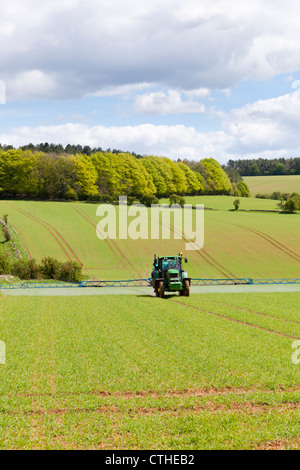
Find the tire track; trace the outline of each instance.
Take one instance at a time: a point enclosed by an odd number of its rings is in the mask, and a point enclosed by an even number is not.
[[[237,277],[235,275],[231,273],[219,263],[210,255],[208,254],[207,250],[201,249],[203,250],[194,250],[200,257],[216,270],[228,279]],[[170,229],[175,233],[179,234],[179,232],[173,227],[169,226]],[[183,240],[189,244],[189,240],[183,235],[182,236]],[[217,266],[214,266],[214,264],[217,265]],[[209,257],[211,261],[208,259]]]
[[[120,398],[128,400],[139,398],[156,398],[160,399],[181,397],[185,398],[194,397],[220,396],[233,394],[236,395],[249,395],[263,392],[278,395],[284,395],[289,392],[296,392],[300,391],[299,385],[294,385],[296,386],[286,388],[278,386],[278,390],[261,388],[254,386],[250,388],[234,386],[218,387],[210,386],[205,388],[170,390],[162,391],[150,390],[128,391],[117,391],[93,390],[73,392],[56,392],[54,396],[59,397],[86,396],[95,395],[104,398]],[[15,396],[19,397],[28,398],[36,396],[41,397],[50,397],[52,396],[51,392],[46,393],[28,392],[17,392]]]
[[[114,256],[118,264],[117,267],[118,268],[120,267],[120,263],[124,268],[124,266],[122,262],[114,251],[112,247],[108,242],[108,237],[106,238],[104,238],[102,233],[98,230],[98,228],[97,224],[95,225],[94,221],[93,221],[85,214],[79,209],[77,208],[74,209],[79,213],[79,215],[83,218],[91,225],[92,225],[101,236],[103,240]],[[95,270],[97,269],[98,271],[98,268],[89,268]]]
[[[300,261],[300,255],[289,248],[271,236],[257,229],[253,229],[255,230],[259,233],[263,234],[261,235],[266,235],[269,239],[274,241],[276,243],[281,246],[292,254],[296,256]]]
[[[55,367],[54,340],[54,321],[52,311],[52,302],[50,297],[49,307],[49,311],[50,331],[50,375],[49,379],[50,383],[51,396],[55,395],[56,391],[55,374]]]
[[[194,250],[197,254],[199,256],[215,270],[228,279],[235,278],[237,277],[229,271],[214,259],[207,251],[207,250],[202,249],[200,250]],[[165,223],[161,222],[161,226],[162,225],[168,228],[174,233],[181,236],[183,240],[187,243],[191,242],[182,234],[183,233],[178,231],[175,227]]]
[[[215,264],[219,266],[228,273],[230,277],[229,277],[226,275],[225,275],[227,278],[236,278],[236,275],[233,274],[224,267],[213,258],[208,252],[207,252],[208,251],[203,249],[202,251],[204,252],[206,256],[210,258]]]
[[[272,315],[260,312],[259,312],[245,308],[231,305],[232,304],[223,304],[225,303],[220,304],[219,302],[210,300],[207,300],[207,302],[215,304],[215,305],[227,307],[241,311],[245,311],[250,313],[259,315],[278,320],[290,323],[296,324],[300,324],[300,321],[295,320],[291,320],[274,316]]]
[[[116,260],[117,260],[120,266],[120,263],[130,275],[131,277],[135,277],[135,276],[128,268],[128,265],[134,270],[135,273],[135,269],[132,264],[117,246],[115,242],[108,236],[106,237],[108,238],[102,238],[110,250],[113,254]],[[75,210],[79,213],[79,215],[83,218],[99,232],[98,229],[98,224],[95,223],[90,217],[80,210],[81,209],[76,208]],[[112,247],[113,246],[114,247],[117,252],[117,254]],[[100,235],[103,237],[103,235],[100,231]],[[129,265],[124,262],[124,258],[128,264]],[[107,242],[111,242],[112,246]]]
[[[232,322],[237,323],[267,332],[278,336],[281,336],[295,340],[299,340],[300,338],[296,337],[272,330],[271,330],[267,328],[256,325],[240,320],[234,319],[225,315],[214,312],[209,311],[201,308],[186,304],[176,301],[170,299],[167,301],[186,307],[205,313],[225,319]]]
[[[37,347],[35,355],[31,379],[31,389],[34,390],[32,397],[31,404],[32,410],[37,409],[42,413],[44,412],[44,408],[41,404],[39,399],[39,391],[41,388],[41,373],[39,372],[40,366],[41,357],[39,352],[43,347],[43,330],[45,327],[45,312],[46,304],[44,298],[41,306],[39,330],[37,338]],[[45,428],[44,421],[41,417],[37,415],[30,424],[30,440],[34,442],[38,440],[42,435],[44,441],[45,432]]]
[[[297,450],[300,445],[300,436],[295,436],[297,437],[293,437],[280,440],[275,440],[271,441],[269,440],[264,443],[259,445],[258,447],[254,447],[254,450],[287,450],[292,448]]]
[[[251,228],[243,225],[236,225],[236,226],[253,233],[267,241],[269,243],[276,247],[276,248],[292,258],[299,262],[300,262],[300,255],[299,255],[292,250],[281,243],[269,235],[256,229]]]
[[[11,203],[7,203],[10,205],[16,209],[16,210],[32,220],[36,221],[38,223],[46,228],[47,230],[56,241],[63,251],[69,260],[72,261],[72,257],[70,255],[67,251],[67,249],[69,250],[71,254],[80,265],[82,266],[83,264],[79,259],[70,246],[62,236],[52,225],[45,221],[35,216],[24,210],[19,208],[13,204]],[[58,236],[61,240],[61,241],[57,238]],[[63,244],[64,242],[65,246]]]
[[[296,410],[300,409],[300,403],[288,402],[277,404],[273,404],[257,402],[245,402],[239,403],[234,401],[230,403],[219,403],[213,402],[192,404],[188,406],[184,404],[169,406],[157,406],[139,407],[133,410],[129,409],[125,410],[125,414],[134,415],[166,414],[175,415],[191,413],[197,413],[207,411],[210,413],[223,411],[229,413],[239,413],[254,414],[273,411],[277,411]],[[1,410],[0,412],[5,415],[20,415],[41,417],[42,416],[55,415],[91,413],[96,414],[116,414],[124,415],[124,409],[116,404],[105,404],[96,407],[76,408],[58,408],[19,410]]]

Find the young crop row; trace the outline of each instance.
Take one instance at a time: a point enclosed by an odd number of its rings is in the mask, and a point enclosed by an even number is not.
[[[1,430],[0,448],[220,448],[256,448],[280,440],[287,446],[298,446],[295,436],[299,434],[299,366],[292,363],[292,338],[300,338],[298,315],[300,302],[300,293],[277,294],[223,294],[221,298],[213,294],[195,295],[185,299],[173,296],[162,299],[141,296],[67,297],[0,297],[0,338],[6,343],[6,365],[0,365]]]

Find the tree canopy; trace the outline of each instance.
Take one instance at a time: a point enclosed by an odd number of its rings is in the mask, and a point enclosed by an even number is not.
[[[266,159],[260,158],[256,159],[234,160],[229,160],[225,168],[230,170],[237,170],[241,176],[249,176],[272,175],[287,175],[300,174],[300,157],[292,157],[290,158],[282,158]]]
[[[221,165],[214,158],[204,159],[194,164],[186,161],[174,161],[166,157],[146,156],[141,158],[130,153],[100,151],[89,154],[79,152],[72,154],[45,151],[37,151],[33,149],[0,149],[0,196],[25,197],[45,199],[57,199],[107,201],[117,200],[119,196],[124,195],[134,199],[140,200],[145,197],[151,200],[152,196],[159,197],[168,197],[173,193],[181,196],[200,194],[233,194],[239,196],[246,196],[250,194],[246,185],[242,180],[236,184],[231,182]],[[48,145],[44,144],[44,148],[48,149]]]

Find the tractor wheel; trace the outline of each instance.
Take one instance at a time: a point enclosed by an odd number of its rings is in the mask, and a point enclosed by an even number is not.
[[[189,296],[190,292],[190,285],[188,280],[186,279],[183,281],[185,289],[184,294],[185,296]]]
[[[159,287],[158,289],[159,293],[159,297],[162,298],[164,297],[164,285],[163,281],[160,281],[159,283]]]

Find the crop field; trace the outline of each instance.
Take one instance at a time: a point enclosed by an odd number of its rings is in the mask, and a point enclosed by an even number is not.
[[[139,295],[129,288],[128,295],[110,295],[108,289],[81,295],[81,291],[64,293],[46,289],[24,289],[24,295],[4,290],[0,298],[0,340],[6,344],[6,363],[0,365],[0,449],[286,449],[300,449],[299,398],[300,386],[299,365],[293,362],[293,343],[300,338],[300,291],[273,292],[263,285],[265,292],[241,291],[237,285],[235,291],[192,288],[191,296],[166,295],[165,299],[154,298],[152,289],[142,287]],[[85,279],[132,279],[150,277],[153,255],[173,255],[181,251],[188,257],[187,272],[193,278],[300,278],[299,214],[280,214],[263,210],[274,210],[274,201],[241,198],[241,210],[232,212],[234,197],[199,196],[185,200],[191,204],[202,203],[213,210],[204,210],[204,245],[201,250],[185,251],[186,238],[174,239],[179,229],[172,218],[160,224],[170,228],[171,239],[98,239],[96,229],[99,219],[96,214],[98,205],[80,202],[0,201],[0,214],[6,214],[25,256],[39,260],[51,255],[62,261],[75,260],[82,264]],[[6,246],[2,240],[0,251]]]
[[[0,365],[0,390],[1,402],[0,425],[0,449],[243,449],[300,448],[299,397],[300,384],[299,367],[292,362],[292,342],[300,337],[300,293],[253,294],[206,294],[183,298],[172,296],[162,299],[147,296],[41,297],[1,296],[0,337],[6,344],[6,365]]]
[[[227,202],[227,197],[210,197],[209,206],[213,206],[215,200],[219,210],[208,210],[204,212],[204,245],[202,250],[185,251],[186,239],[177,240],[173,237],[178,231],[178,227],[174,227],[172,219],[169,224],[171,240],[131,240],[99,239],[96,235],[96,228],[100,218],[96,216],[97,204],[57,202],[22,201],[0,201],[0,213],[9,213],[9,221],[16,229],[29,256],[40,260],[45,256],[53,256],[61,260],[74,260],[82,263],[84,272],[86,278],[102,280],[144,278],[150,276],[154,252],[158,255],[182,252],[190,259],[187,268],[190,276],[199,278],[226,278],[241,277],[266,278],[299,277],[299,229],[300,221],[299,214],[285,214],[257,212],[230,211],[226,208],[231,205],[231,201]],[[245,201],[265,204],[268,200],[242,199],[241,209]],[[201,199],[195,196],[196,203],[201,203]]]
[[[277,208],[278,201],[269,199],[263,199],[229,196],[221,196],[215,195],[209,196],[188,196],[184,198],[186,204],[196,205],[197,204],[203,204],[205,208],[207,208],[222,211],[228,211],[234,209],[234,201],[239,198],[240,201],[240,210],[254,210],[259,211],[278,210],[278,206]],[[169,199],[161,199],[160,202],[162,204],[167,204]]]
[[[257,176],[243,177],[244,181],[248,186],[250,190],[250,194],[254,197],[258,193],[265,193],[270,194],[274,191],[279,191],[283,193],[294,193],[292,192],[300,193],[300,175],[273,175],[269,176]]]

